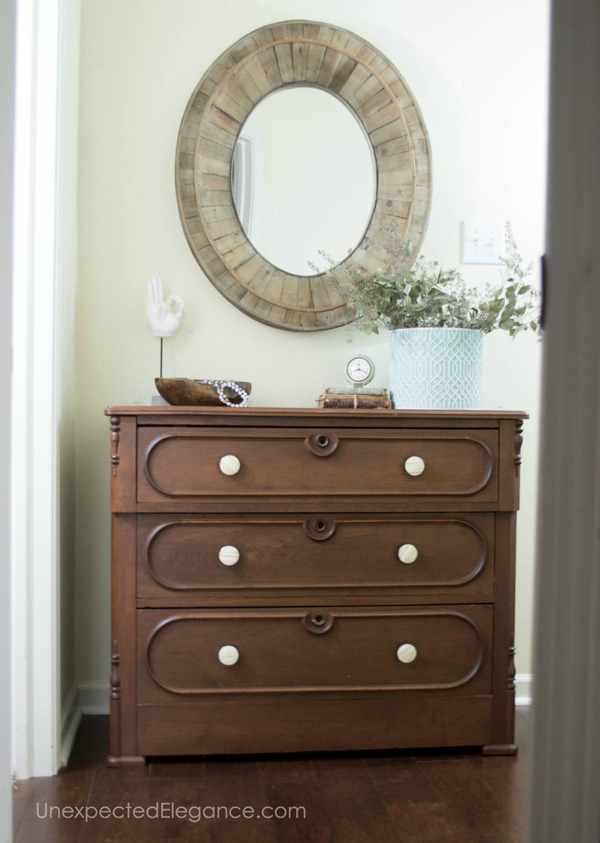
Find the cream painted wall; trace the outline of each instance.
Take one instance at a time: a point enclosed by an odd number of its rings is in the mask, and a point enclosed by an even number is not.
[[[257,27],[280,20],[300,18],[329,22],[355,31],[394,61],[418,99],[431,137],[435,194],[424,253],[450,267],[459,263],[459,222],[464,219],[511,219],[522,253],[537,261],[544,243],[548,0],[372,0],[367,4],[353,0],[175,0],[83,0],[80,117],[80,223],[76,359],[78,370],[77,481],[77,668],[80,682],[106,681],[109,662],[109,473],[108,424],[102,413],[107,404],[129,404],[152,392],[159,348],[146,327],[144,308],[145,283],[153,273],[162,273],[167,290],[185,298],[188,314],[178,337],[166,342],[165,374],[252,380],[254,406],[313,406],[323,387],[341,382],[342,367],[351,352],[366,351],[379,369],[374,385],[388,384],[388,337],[355,337],[350,347],[344,329],[309,335],[288,333],[256,323],[230,305],[202,275],[186,243],[178,218],[173,180],[174,151],[180,120],[188,98],[205,70],[230,44]],[[496,333],[485,339],[485,408],[527,409],[532,418],[525,428],[522,507],[518,533],[517,669],[529,673],[540,347],[526,334],[514,340]],[[469,281],[494,280],[498,268],[463,267]]]
[[[61,292],[61,311],[58,319],[60,342],[60,394],[57,424],[58,442],[59,486],[60,632],[61,647],[60,698],[63,714],[77,685],[75,648],[76,546],[76,450],[74,446],[78,417],[76,350],[76,295],[78,271],[77,240],[78,193],[77,184],[78,175],[77,158],[78,128],[80,19],[80,0],[69,0],[64,5],[64,33],[62,44],[65,73],[62,78],[60,94],[63,119],[60,128],[59,159],[58,164],[61,214],[58,231],[59,264],[58,269]]]

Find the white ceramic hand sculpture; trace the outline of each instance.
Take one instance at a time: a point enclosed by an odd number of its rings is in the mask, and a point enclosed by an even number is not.
[[[160,276],[153,276],[152,281],[147,284],[147,319],[153,337],[172,337],[178,330],[186,312],[183,300],[178,295],[171,295],[165,303],[162,280]],[[178,310],[173,310],[172,305],[178,304]]]

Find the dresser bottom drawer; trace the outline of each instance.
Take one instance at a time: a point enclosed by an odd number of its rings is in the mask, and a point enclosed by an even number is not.
[[[361,608],[218,610],[138,610],[138,669],[137,698],[139,703],[183,706],[203,696],[224,698],[244,694],[259,697],[276,693],[291,694],[319,692],[404,692],[410,694],[435,691],[463,696],[486,695],[491,692],[492,606],[488,605]]]
[[[394,693],[383,696],[362,696],[357,698],[264,700],[205,700],[183,705],[137,705],[137,747],[141,756],[171,755],[329,751],[458,746],[482,746],[492,742],[492,696],[448,697],[442,693],[426,695]]]

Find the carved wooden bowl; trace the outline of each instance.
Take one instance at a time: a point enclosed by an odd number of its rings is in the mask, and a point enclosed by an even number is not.
[[[156,378],[155,383],[158,393],[170,404],[176,406],[227,406],[220,400],[215,386],[207,384],[188,378]],[[231,402],[237,404],[242,403],[242,399],[232,388],[225,388],[224,393]],[[236,384],[248,394],[251,393],[252,383],[235,381]]]

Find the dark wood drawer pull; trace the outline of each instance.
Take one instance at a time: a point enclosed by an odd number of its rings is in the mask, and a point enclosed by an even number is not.
[[[314,634],[322,634],[327,632],[333,625],[333,616],[328,612],[320,610],[316,610],[308,613],[303,619],[303,624],[308,631]]]
[[[336,524],[333,518],[327,515],[318,515],[310,518],[305,522],[304,527],[309,537],[316,541],[323,541],[329,539],[334,533],[336,529]]]
[[[339,438],[333,433],[323,431],[310,434],[305,440],[305,445],[309,452],[320,458],[326,458],[332,456],[337,450],[339,446]]]

